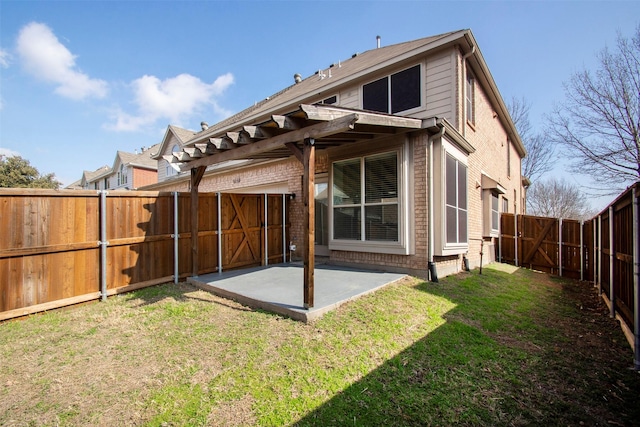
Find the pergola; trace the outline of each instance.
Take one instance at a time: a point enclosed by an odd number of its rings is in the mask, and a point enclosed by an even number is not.
[[[303,165],[303,187],[304,225],[305,230],[303,259],[304,271],[304,308],[314,307],[314,281],[315,187],[314,178],[316,149],[323,149],[348,144],[369,143],[375,139],[408,132],[423,128],[423,121],[419,119],[320,105],[301,105],[293,112],[282,115],[272,115],[268,120],[252,125],[239,125],[234,128],[211,128],[197,134],[183,149],[164,157],[172,163],[179,163],[182,171],[191,170],[191,222],[192,270],[195,277],[198,273],[198,186],[208,166],[234,160],[287,158],[293,154]]]

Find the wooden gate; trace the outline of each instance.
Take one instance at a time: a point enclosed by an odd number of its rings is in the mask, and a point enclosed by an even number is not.
[[[559,270],[558,253],[558,220],[554,218],[550,218],[527,216],[521,216],[522,220],[519,226],[519,231],[520,235],[519,242],[520,247],[518,252],[522,255],[520,265],[529,268],[547,272],[553,274],[558,274]]]

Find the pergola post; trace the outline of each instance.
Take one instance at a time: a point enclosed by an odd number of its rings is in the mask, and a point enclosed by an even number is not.
[[[304,255],[304,307],[308,309],[314,306],[314,266],[315,249],[314,247],[315,241],[315,141],[312,137],[304,140],[303,155],[303,183],[304,225]]]
[[[198,223],[198,210],[199,206],[198,193],[198,188],[207,166],[199,166],[199,167],[191,169],[190,191],[191,201],[191,239],[192,261],[192,276],[197,277],[199,272],[198,239],[199,224]]]

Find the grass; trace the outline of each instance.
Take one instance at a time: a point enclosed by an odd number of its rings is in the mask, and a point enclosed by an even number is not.
[[[630,368],[633,356],[619,328],[588,284],[562,280],[538,273],[498,266],[447,278],[434,285],[412,278],[345,305],[308,326],[264,311],[256,311],[185,285],[160,285],[97,303],[0,324],[0,425],[144,425],[153,426],[238,425],[363,426],[587,424],[631,425],[640,421],[640,376]]]

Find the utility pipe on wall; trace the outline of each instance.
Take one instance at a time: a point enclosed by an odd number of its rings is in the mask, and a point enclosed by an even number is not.
[[[433,282],[438,282],[436,267],[433,261],[435,246],[434,237],[435,233],[434,218],[434,194],[433,161],[434,163],[433,143],[436,138],[442,138],[445,133],[445,128],[443,124],[439,124],[441,125],[439,132],[429,137],[428,142],[429,169],[428,174],[429,174],[428,207],[428,261],[429,279]]]

